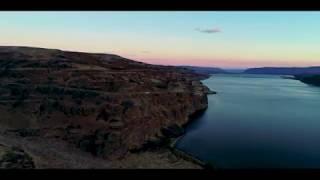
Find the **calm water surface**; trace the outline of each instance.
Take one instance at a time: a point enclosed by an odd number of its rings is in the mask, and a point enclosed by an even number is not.
[[[210,88],[218,92],[218,94],[208,96],[209,107],[205,113],[190,125],[187,129],[187,133],[177,144],[177,148],[181,149],[201,159],[210,163],[217,168],[320,168],[320,87],[316,87],[304,84],[296,80],[284,79],[279,76],[267,75],[216,75],[202,82]]]

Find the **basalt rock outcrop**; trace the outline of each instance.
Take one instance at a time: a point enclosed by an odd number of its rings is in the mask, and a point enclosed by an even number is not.
[[[169,133],[176,132],[182,125],[187,123],[192,114],[207,108],[207,95],[211,91],[198,80],[208,77],[181,68],[166,66],[151,65],[127,59],[116,55],[73,52],[49,49],[22,47],[0,47],[0,125],[2,129],[6,129],[5,133],[14,134],[22,138],[35,137],[61,139],[83,150],[105,158],[117,158],[125,156],[131,149],[139,149],[148,141],[155,141]]]

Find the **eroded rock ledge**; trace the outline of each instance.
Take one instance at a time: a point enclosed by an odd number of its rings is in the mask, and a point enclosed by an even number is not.
[[[102,54],[94,54],[37,48],[19,47],[0,47],[0,112],[1,116],[0,124],[6,135],[15,135],[24,138],[32,137],[61,140],[96,156],[108,159],[121,159],[134,150],[141,149],[148,142],[156,142],[172,132],[178,132],[180,127],[188,122],[191,115],[207,108],[207,94],[212,92],[199,81],[207,77],[182,68],[167,66],[152,65],[134,61],[116,55]]]

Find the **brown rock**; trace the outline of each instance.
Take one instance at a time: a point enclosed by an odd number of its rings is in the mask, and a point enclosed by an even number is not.
[[[183,133],[182,125],[187,123],[190,115],[207,107],[207,95],[209,91],[199,81],[203,76],[184,69],[168,66],[151,65],[126,59],[116,55],[104,54],[94,54],[37,48],[19,47],[0,47],[0,91],[1,95],[0,104],[1,119],[0,125],[6,125],[14,129],[24,129],[15,132],[21,136],[36,136],[46,138],[54,138],[61,139],[75,145],[83,150],[99,156],[121,156],[131,149],[140,149],[151,137],[160,136],[177,137]],[[71,125],[75,127],[79,126],[82,128],[70,128]],[[29,129],[37,129],[35,132]]]

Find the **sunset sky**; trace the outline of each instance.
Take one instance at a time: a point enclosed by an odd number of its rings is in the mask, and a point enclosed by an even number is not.
[[[134,11],[130,12],[104,12],[0,12],[0,45],[30,46],[79,51],[117,54],[124,57],[153,64],[210,66],[226,68],[238,68],[272,66],[320,66],[320,12],[278,12],[274,11],[264,12],[193,12],[153,11],[138,12]]]

